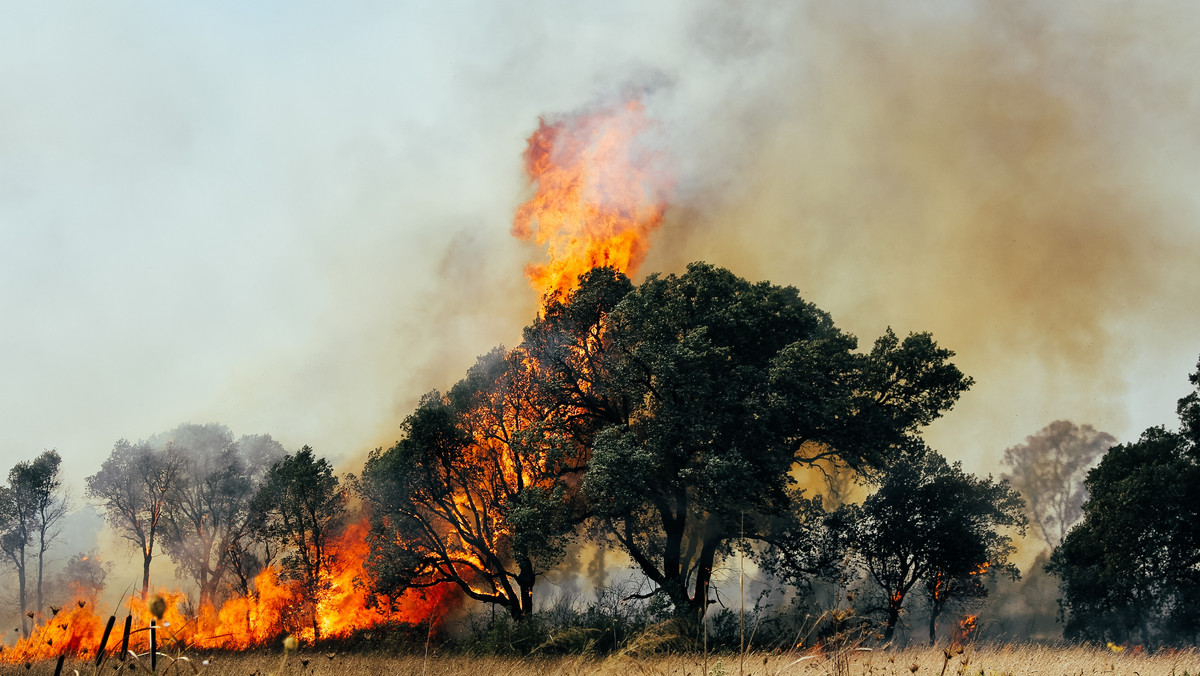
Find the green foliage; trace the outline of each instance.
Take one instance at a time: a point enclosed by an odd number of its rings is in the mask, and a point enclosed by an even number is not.
[[[325,458],[318,458],[308,445],[278,461],[267,472],[253,502],[253,509],[262,516],[257,526],[262,535],[278,543],[285,550],[282,559],[283,577],[299,581],[311,604],[316,601],[327,583],[326,576],[335,553],[330,546],[330,540],[340,525],[343,517],[346,497],[330,464]],[[321,636],[313,613],[313,626],[316,637]]]
[[[23,617],[28,612],[41,613],[45,601],[43,586],[46,552],[59,533],[58,526],[67,513],[67,503],[61,492],[61,457],[54,449],[43,452],[31,461],[18,462],[9,472],[7,487],[0,486],[0,538],[0,548],[7,562],[13,566],[18,575],[18,603]],[[29,612],[28,587],[30,572],[36,572],[34,610]],[[36,570],[29,571],[31,559],[36,559]],[[22,616],[23,631],[28,636],[28,625]]]
[[[921,429],[950,407],[971,382],[949,360],[953,355],[923,333],[900,338],[888,330],[867,353],[856,352],[857,340],[837,329],[827,314],[800,298],[795,288],[748,282],[723,269],[697,262],[682,275],[652,276],[635,288],[624,276],[602,267],[582,276],[577,291],[545,308],[517,349],[486,354],[447,394],[431,393],[404,423],[398,444],[370,455],[359,489],[371,515],[371,565],[381,592],[452,582],[473,599],[501,605],[517,620],[532,611],[532,588],[537,576],[557,563],[579,524],[591,517],[593,534],[620,544],[656,587],[657,598],[681,620],[696,621],[706,604],[713,567],[735,547],[744,547],[768,563],[793,562],[787,573],[795,582],[828,565],[827,543],[814,541],[811,525],[820,521],[821,503],[796,488],[793,470],[800,466],[835,465],[868,475],[883,471],[915,445]],[[804,570],[793,565],[806,553]]]
[[[927,334],[913,334],[902,340],[889,331],[878,340],[869,354],[855,353],[856,339],[836,329],[828,315],[801,299],[794,288],[747,282],[726,270],[696,262],[681,276],[652,276],[626,296],[609,315],[604,391],[621,393],[623,419],[606,425],[594,438],[585,491],[608,536],[619,543],[684,616],[705,606],[712,565],[731,539],[742,537],[764,541],[801,499],[790,473],[794,467],[835,461],[860,472],[879,471],[911,444],[919,429],[945,411],[972,382],[948,361],[953,353],[938,347]]]
[[[907,596],[920,583],[931,607],[930,642],[935,640],[936,617],[950,601],[986,596],[987,592],[982,579],[983,572],[1005,572],[1015,578],[1018,574],[1008,558],[1014,550],[1006,527],[1023,532],[1026,521],[1022,499],[1004,480],[982,479],[963,473],[960,463],[951,464],[933,450],[907,458],[888,468],[878,489],[860,505],[846,505],[831,515],[829,525],[849,554],[850,566],[861,566],[884,600],[878,610],[885,615],[887,638],[892,635]]]
[[[1088,475],[1086,485],[1091,497],[1083,507],[1084,517],[1052,555],[1048,570],[1062,579],[1060,605],[1065,616],[1065,633],[1068,638],[1119,642],[1134,641],[1151,646],[1195,641],[1200,635],[1200,504],[1194,496],[1200,481],[1200,442],[1195,424],[1200,398],[1200,366],[1190,379],[1198,390],[1179,401],[1180,432],[1151,427],[1135,442],[1114,446]]]

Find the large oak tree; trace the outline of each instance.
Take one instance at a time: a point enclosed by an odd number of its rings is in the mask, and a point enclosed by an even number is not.
[[[802,299],[794,288],[747,281],[724,269],[696,262],[683,275],[652,276],[621,300],[606,319],[606,392],[618,392],[626,407],[621,420],[607,425],[595,436],[584,487],[605,535],[618,543],[682,617],[694,617],[705,608],[714,564],[732,541],[769,541],[779,522],[803,496],[794,489],[793,469],[834,461],[866,474],[882,468],[928,424],[948,409],[971,383],[949,360],[953,353],[938,346],[928,334],[912,334],[902,340],[888,330],[867,353],[858,352],[856,339],[836,328],[828,314]]]

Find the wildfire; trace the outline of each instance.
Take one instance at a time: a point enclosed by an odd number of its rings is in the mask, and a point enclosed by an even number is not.
[[[512,234],[545,247],[548,261],[526,266],[526,275],[544,300],[559,299],[575,288],[579,275],[603,265],[633,276],[649,250],[649,236],[662,222],[675,180],[662,166],[661,155],[648,140],[655,128],[640,101],[632,100],[597,110],[568,115],[550,123],[542,118],[524,153],[524,168],[535,193],[515,213]],[[314,606],[307,606],[296,582],[284,579],[278,566],[268,566],[254,579],[251,594],[227,598],[219,608],[207,605],[193,611],[184,592],[159,590],[151,603],[134,597],[126,607],[132,623],[127,649],[139,654],[151,650],[151,621],[155,623],[155,641],[160,650],[186,647],[241,650],[265,645],[288,633],[306,641],[314,639],[313,615],[322,638],[346,637],[354,632],[389,623],[431,623],[431,630],[464,596],[458,588],[445,584],[391,598],[374,595],[367,586],[367,520],[348,527],[334,545],[338,560]],[[94,600],[79,598],[66,609],[58,609],[34,628],[32,634],[0,652],[0,664],[56,658],[60,655],[94,656],[106,636],[107,616],[95,613]],[[473,451],[497,462],[490,482],[453,499],[470,503],[537,480],[534,471],[508,449],[508,439],[481,437]],[[496,410],[479,409],[476,422],[479,429],[520,427],[539,419],[538,414],[507,402]],[[486,564],[467,547],[451,544],[469,582],[472,569],[485,570]],[[120,622],[103,649],[114,655],[121,651],[124,634]],[[528,362],[525,377],[531,377],[534,367]],[[507,537],[502,527],[494,536]]]
[[[978,627],[978,615],[967,615],[959,621],[957,642],[962,643],[966,642],[976,630]]]
[[[218,609],[208,606],[189,614],[187,596],[181,592],[162,590],[152,596],[163,599],[161,618],[151,611],[151,603],[135,597],[129,601],[128,612],[133,618],[128,649],[140,654],[150,649],[150,620],[156,621],[156,643],[170,651],[175,645],[209,649],[246,649],[265,645],[287,632],[311,642],[314,632],[308,618],[296,616],[301,602],[301,595],[295,583],[280,579],[280,569],[270,565],[255,578],[253,592],[248,596],[233,596]],[[328,587],[316,604],[315,611],[322,638],[345,637],[356,631],[389,623],[418,623],[428,620],[436,624],[462,598],[456,591],[444,586],[410,592],[396,599],[377,598],[361,583],[368,579],[364,565],[369,551],[365,536],[368,526],[365,520],[348,527],[337,540],[338,563],[328,580]],[[104,633],[105,619],[96,614],[91,603],[79,601],[61,609],[35,628],[30,635],[0,653],[0,662],[14,663],[54,658],[61,654],[85,657],[95,654]],[[120,629],[107,643],[107,652],[114,654],[120,651]]]
[[[512,234],[546,247],[549,262],[527,265],[526,274],[541,296],[559,297],[573,289],[579,275],[597,266],[609,266],[633,276],[649,249],[649,235],[662,221],[675,180],[661,167],[661,154],[650,148],[647,138],[654,128],[640,101],[634,100],[597,111],[571,115],[550,124],[541,118],[538,129],[530,136],[524,156],[525,171],[531,183],[537,185],[533,196],[516,210]]]

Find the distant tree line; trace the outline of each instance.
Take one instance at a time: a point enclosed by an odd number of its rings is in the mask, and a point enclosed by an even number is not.
[[[327,542],[342,522],[345,493],[327,460],[317,457],[308,446],[291,455],[269,435],[249,435],[235,440],[229,429],[220,424],[187,424],[136,443],[118,440],[98,471],[86,479],[86,497],[102,509],[112,530],[139,550],[142,566],[140,593],[145,599],[151,588],[151,561],[162,552],[169,556],[179,577],[196,583],[199,608],[214,607],[231,595],[251,595],[255,576],[274,561],[280,564],[283,577],[297,581],[311,614],[333,555]],[[25,636],[33,623],[47,618],[43,584],[47,550],[57,535],[68,504],[61,492],[60,456],[49,450],[32,461],[19,463],[10,471],[8,485],[0,487],[0,547],[18,579],[18,596]],[[79,553],[67,563],[57,582],[78,597],[95,601],[110,568],[93,557]],[[28,587],[34,587],[34,599],[29,598]]]
[[[285,577],[297,581],[305,593],[310,617],[332,555],[327,546],[334,521],[340,519],[345,493],[327,460],[317,457],[309,446],[291,455],[269,435],[249,435],[235,440],[227,426],[187,424],[137,443],[119,440],[99,471],[87,478],[87,497],[102,508],[112,529],[140,551],[142,561],[141,596],[149,595],[151,562],[161,550],[176,564],[178,576],[196,583],[199,608],[214,607],[231,594],[252,595],[252,580],[268,565],[278,561]]]

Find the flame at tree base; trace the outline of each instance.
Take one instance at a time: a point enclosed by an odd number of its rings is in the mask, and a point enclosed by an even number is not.
[[[363,584],[367,579],[364,567],[368,550],[365,538],[368,525],[364,520],[349,527],[336,541],[339,563],[328,579],[328,588],[312,608],[297,582],[279,579],[280,569],[269,565],[254,580],[252,594],[230,598],[219,609],[207,604],[194,614],[187,613],[188,599],[182,592],[161,590],[152,596],[164,600],[165,611],[159,619],[153,615],[148,602],[136,597],[128,603],[128,614],[133,618],[128,650],[140,654],[150,651],[150,621],[156,623],[156,642],[161,652],[186,648],[244,650],[266,646],[287,633],[309,643],[314,640],[313,615],[314,609],[321,639],[343,639],[359,631],[379,626],[429,623],[430,632],[440,626],[447,613],[461,605],[462,597],[460,590],[445,585],[409,592],[397,598],[377,597]],[[34,628],[30,635],[0,652],[0,662],[17,663],[56,658],[62,654],[93,658],[101,643],[107,618],[97,615],[91,603],[76,600]],[[106,643],[105,652],[114,655],[121,650],[122,628],[120,621]]]

